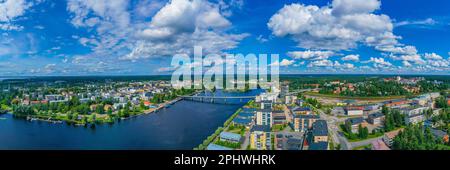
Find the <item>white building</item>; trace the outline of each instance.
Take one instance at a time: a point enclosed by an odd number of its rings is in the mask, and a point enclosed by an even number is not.
[[[297,98],[297,96],[289,95],[287,96],[285,96],[285,104],[294,104],[296,102]]]
[[[362,116],[364,112],[363,111],[364,108],[362,107],[347,107],[345,110],[347,115],[350,116]]]
[[[407,115],[405,116],[410,116],[422,114],[429,109],[431,108],[427,107],[418,107],[416,108],[409,108],[401,109],[401,113]]]
[[[419,115],[406,116],[405,119],[405,123],[408,124],[415,124],[425,121],[425,116],[423,114],[419,114]]]
[[[278,93],[261,93],[260,95],[256,97],[256,102],[266,101],[268,100],[274,102],[276,102],[278,95]]]

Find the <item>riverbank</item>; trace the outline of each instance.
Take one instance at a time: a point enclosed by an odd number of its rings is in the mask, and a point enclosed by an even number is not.
[[[205,150],[209,144],[213,143],[223,131],[227,128],[228,128],[232,121],[242,110],[242,108],[240,108],[224,122],[223,127],[221,127],[221,126],[216,129],[216,131],[205,139],[202,144],[198,144],[200,145],[193,149],[196,150]]]
[[[13,111],[7,112],[15,116],[13,117],[26,119],[28,121],[38,121],[47,122],[55,124],[60,123],[72,124],[76,126],[84,126],[98,124],[113,124],[117,122],[117,121],[129,119],[131,118],[158,112],[162,109],[167,108],[183,99],[180,98],[175,98],[175,99],[159,104],[156,108],[152,108],[145,110],[137,110],[130,111],[130,116],[124,117],[118,117],[116,112],[114,116],[106,114],[99,114],[95,113],[88,115],[81,115],[75,119],[70,118],[66,113],[60,113],[48,114],[44,115],[39,113],[35,115],[22,115],[14,114]]]
[[[12,114],[5,114],[0,116],[0,124],[0,139],[9,139],[7,140],[0,140],[0,150],[5,149],[35,149],[40,150],[65,149],[99,150],[97,149],[130,150],[154,149],[159,150],[191,150],[195,147],[210,135],[230,117],[240,107],[236,105],[226,105],[196,102],[184,100],[180,100],[179,102],[157,112],[149,114],[142,114],[136,117],[131,117],[125,120],[120,120],[113,124],[96,124],[94,128],[82,126],[69,125],[65,123],[59,124],[37,121],[26,121],[26,119],[20,119],[14,118]]]

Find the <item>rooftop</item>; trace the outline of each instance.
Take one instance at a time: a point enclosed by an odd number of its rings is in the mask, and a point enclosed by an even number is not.
[[[372,144],[372,149],[375,150],[390,150],[390,149],[381,139],[379,140],[374,141],[370,144]]]
[[[386,136],[391,139],[393,139],[396,135],[397,137],[398,133],[403,129],[398,129],[400,130],[397,130],[385,133],[385,137]]]
[[[242,112],[247,113],[252,113],[256,111],[256,109],[254,108],[244,108],[243,107]]]
[[[234,123],[246,125],[251,123],[252,120],[251,119],[243,118],[235,117],[237,118],[233,119],[233,121]]]
[[[351,125],[354,125],[362,123],[364,121],[363,117],[357,117],[355,118],[349,118],[345,121],[349,122]]]
[[[371,119],[379,118],[384,116],[385,115],[379,112],[378,112],[368,115],[368,118]]]
[[[226,139],[238,141],[241,139],[241,135],[235,133],[225,132],[221,132],[220,134],[220,138],[222,139]]]
[[[324,120],[317,120],[317,121],[313,123],[312,132],[313,136],[328,136],[328,131],[327,122]]]
[[[447,133],[441,130],[435,129],[430,129],[431,133],[435,136],[441,138],[446,137],[444,136],[449,135]]]
[[[298,108],[294,108],[293,111],[311,111],[311,108],[307,107],[296,107]]]
[[[264,132],[270,132],[271,130],[269,125],[255,125],[251,128],[251,132],[257,131]]]
[[[309,143],[309,150],[327,150],[328,148],[328,142],[320,142],[316,143],[313,142]]]
[[[365,108],[362,106],[349,106],[345,108],[347,109],[345,110],[362,110]]]
[[[318,119],[321,117],[318,115],[312,114],[308,115],[302,114],[298,114],[300,115],[294,115],[295,118],[306,119]]]
[[[238,117],[246,118],[254,116],[254,113],[243,112],[239,112],[241,113],[238,113]]]
[[[258,109],[257,112],[272,112],[272,109]]]

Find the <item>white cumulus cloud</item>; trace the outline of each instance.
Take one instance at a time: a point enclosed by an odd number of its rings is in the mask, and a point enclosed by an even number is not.
[[[288,56],[295,59],[312,60],[322,60],[327,59],[335,54],[333,51],[317,51],[307,50],[305,51],[292,51],[287,53]]]
[[[351,54],[353,55],[348,55],[342,58],[341,59],[341,60],[346,61],[356,61],[354,62],[359,61],[359,57],[361,57],[357,54],[355,55]]]
[[[371,46],[375,46],[384,45],[389,42],[389,46],[398,44],[397,40],[399,37],[393,35],[393,25],[389,16],[381,14],[373,14],[375,10],[379,9],[380,1],[376,0],[368,0],[364,1],[356,0],[334,0],[331,6],[325,6],[321,7],[313,5],[306,5],[295,3],[290,5],[286,5],[270,18],[268,26],[274,35],[279,37],[288,36],[292,37],[298,43],[299,47],[310,49],[333,50],[345,50],[355,48],[359,42]]]

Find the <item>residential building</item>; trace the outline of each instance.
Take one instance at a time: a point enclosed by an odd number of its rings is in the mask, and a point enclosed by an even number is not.
[[[320,117],[317,115],[313,115],[297,114],[299,115],[294,115],[293,122],[293,127],[294,131],[299,132],[304,132],[311,128],[314,122],[318,120]]]
[[[239,134],[227,132],[221,132],[219,136],[221,141],[225,141],[229,142],[238,143],[241,141],[241,135]]]
[[[374,104],[370,105],[366,105],[364,108],[364,111],[375,111],[380,109],[380,105],[378,104]]]
[[[428,98],[427,98],[423,96],[419,97],[413,99],[413,103],[420,106],[426,106],[426,105],[428,102],[429,101]]]
[[[273,104],[272,101],[268,100],[264,100],[262,101],[261,102],[261,109],[271,109]]]
[[[242,112],[238,113],[237,117],[247,119],[253,119],[255,117],[255,113],[247,112]]]
[[[121,109],[126,107],[127,103],[114,103],[113,106],[114,110],[116,110]]]
[[[236,125],[242,125],[248,128],[249,128],[252,122],[252,119],[244,118],[237,117],[233,119],[232,123]]]
[[[405,122],[407,125],[411,124],[415,124],[425,121],[426,118],[425,117],[423,114],[416,114],[418,115],[414,115],[408,116],[408,114],[405,118]]]
[[[297,96],[293,95],[288,95],[286,96],[285,97],[285,104],[289,104],[288,105],[296,103],[297,99]]]
[[[250,131],[250,148],[258,150],[270,150],[271,148],[271,139],[270,126],[266,125],[254,125]]]
[[[297,138],[291,137],[293,138],[288,138],[286,142],[287,145],[286,149],[291,150],[300,150],[302,149],[303,139]]]
[[[382,124],[385,118],[385,115],[379,112],[378,112],[368,115],[368,121],[369,123],[374,125],[378,125]]]
[[[370,149],[375,150],[392,150],[386,145],[387,144],[382,141],[384,140],[378,139],[380,140],[376,140],[371,143],[372,144],[372,148]]]
[[[49,101],[63,100],[64,98],[64,96],[60,95],[45,95],[45,99]]]
[[[278,125],[286,124],[287,122],[287,117],[284,111],[273,111],[272,114],[273,120],[273,124],[275,125],[279,124]]]
[[[278,95],[278,93],[261,93],[260,95],[256,97],[255,101],[258,102],[264,101],[266,100],[274,102],[276,102]]]
[[[384,105],[387,107],[393,108],[397,108],[408,107],[410,102],[408,100],[402,99],[397,99],[399,100],[395,100],[384,102]]]
[[[313,124],[312,129],[308,131],[305,143],[304,144],[305,147],[302,149],[307,150],[327,150],[328,148],[328,129],[327,124],[325,120],[318,120],[314,123]]]
[[[446,143],[450,142],[449,141],[449,135],[444,131],[436,129],[430,129],[432,134],[437,138],[440,139]]]
[[[367,122],[364,121],[363,117],[358,117],[354,118],[351,118],[347,119],[345,123],[346,123],[346,124],[351,126],[351,129],[352,133],[358,133],[359,128],[360,124],[362,127],[366,127],[367,126]]]
[[[391,148],[393,144],[393,140],[398,134],[402,129],[398,129],[400,130],[397,130],[385,133],[382,139],[385,143],[387,146]]]
[[[362,106],[349,106],[345,108],[346,114],[349,116],[362,116],[364,112],[363,113],[364,107]]]
[[[289,92],[289,85],[287,84],[283,84],[282,86],[281,84],[280,91],[280,95],[281,97],[286,96]]]
[[[295,115],[305,114],[306,115],[312,114],[312,109],[309,107],[296,107],[292,109],[292,113]]]
[[[268,125],[270,128],[273,124],[272,113],[272,110],[270,109],[261,109],[256,111],[256,125]]]
[[[406,107],[408,108],[404,108],[400,109],[401,113],[406,115],[409,116],[417,115],[422,114],[428,110],[429,109],[431,108],[428,107]]]
[[[318,120],[314,122],[312,128],[313,141],[316,143],[319,142],[327,142],[328,140],[328,131],[327,122],[324,120]]]

